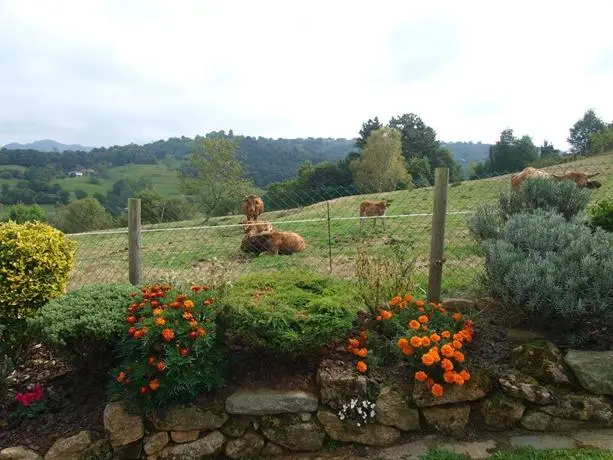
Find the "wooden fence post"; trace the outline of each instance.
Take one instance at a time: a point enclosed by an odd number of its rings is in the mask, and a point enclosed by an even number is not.
[[[444,248],[445,226],[449,172],[449,168],[436,168],[435,175],[434,196],[432,226],[428,289],[428,300],[431,302],[439,302],[440,300],[442,281],[442,272],[444,260]]]
[[[129,198],[128,203],[128,245],[129,267],[129,281],[131,284],[136,286],[140,284],[141,276],[141,203],[140,199],[133,198]]]

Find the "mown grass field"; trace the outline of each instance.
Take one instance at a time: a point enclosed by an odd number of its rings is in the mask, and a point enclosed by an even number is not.
[[[225,217],[144,227],[142,237],[142,255],[143,281],[178,280],[189,282],[203,281],[222,272],[230,280],[251,271],[281,270],[287,267],[301,266],[343,277],[352,277],[355,273],[355,260],[359,249],[374,255],[386,255],[395,245],[412,244],[411,256],[416,260],[415,290],[426,289],[431,233],[431,216],[433,201],[433,187],[402,191],[346,197],[330,200],[330,229],[328,233],[328,215],[326,201],[305,207],[265,213],[259,219],[271,221],[276,229],[299,232],[307,242],[306,251],[289,256],[251,256],[242,254],[239,249],[242,237],[241,216]],[[510,190],[510,175],[494,178],[464,182],[449,187],[446,224],[446,240],[443,289],[445,295],[470,294],[477,286],[476,280],[484,265],[466,228],[466,216],[481,205],[495,202],[500,193]],[[78,244],[77,266],[70,287],[100,282],[128,280],[127,232],[118,229],[119,233],[71,236]],[[613,199],[613,153],[545,169],[555,172],[571,169],[590,172],[600,171],[601,188],[593,191],[592,202],[608,197]],[[368,220],[360,226],[358,208],[363,199],[392,198],[384,229],[380,221]]]

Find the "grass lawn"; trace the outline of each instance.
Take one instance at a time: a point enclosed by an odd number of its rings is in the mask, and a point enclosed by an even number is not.
[[[519,449],[514,449],[506,451],[500,451],[493,454],[489,459],[496,460],[609,460],[613,459],[613,452],[596,449],[587,448],[579,449],[554,449],[536,450],[532,448],[523,448]],[[470,457],[450,452],[440,451],[430,451],[419,458],[422,460],[469,460]]]

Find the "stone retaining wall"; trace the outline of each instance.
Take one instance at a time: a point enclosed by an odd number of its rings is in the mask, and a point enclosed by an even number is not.
[[[114,457],[124,459],[198,459],[223,453],[230,458],[269,458],[289,452],[316,452],[322,448],[327,439],[383,447],[400,443],[410,432],[431,431],[461,437],[469,424],[482,430],[499,431],[520,427],[533,431],[565,432],[588,428],[613,427],[613,352],[588,352],[570,351],[565,356],[549,342],[534,342],[522,345],[513,351],[513,371],[493,379],[476,371],[464,386],[449,387],[442,398],[434,398],[423,384],[415,382],[410,390],[403,390],[368,380],[345,363],[324,360],[318,369],[316,393],[267,389],[239,389],[223,398],[157,412],[147,417],[131,414],[122,402],[109,402],[104,412],[106,439],[95,442],[90,432],[82,432],[70,438],[58,440],[44,459],[90,460]],[[374,421],[359,425],[339,418],[338,409],[352,398],[365,398],[374,394],[376,404]],[[0,452],[0,460],[40,458],[37,454],[22,448],[18,454],[15,448]]]

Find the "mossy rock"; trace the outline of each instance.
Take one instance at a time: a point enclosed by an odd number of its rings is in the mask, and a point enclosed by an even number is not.
[[[550,384],[558,386],[569,386],[573,384],[574,380],[572,374],[565,364],[562,353],[554,344],[549,341],[543,340],[534,340],[521,345],[512,350],[511,361],[513,367],[521,372],[534,378],[541,384]]]

